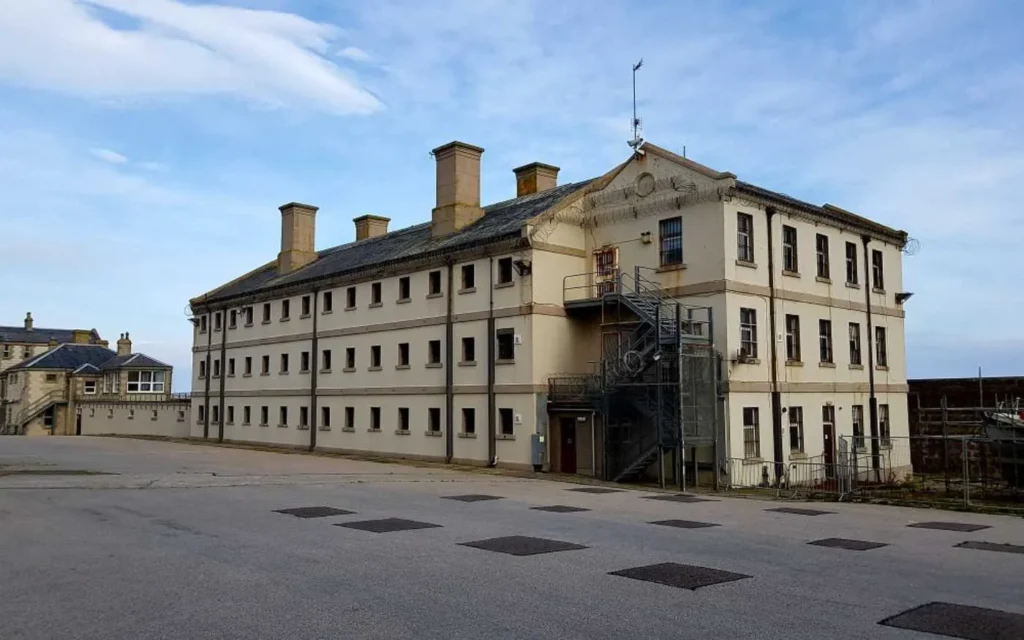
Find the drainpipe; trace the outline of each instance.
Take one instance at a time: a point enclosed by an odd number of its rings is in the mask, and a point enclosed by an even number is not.
[[[220,351],[221,374],[219,384],[219,418],[218,425],[219,429],[218,442],[223,442],[224,438],[224,427],[226,419],[225,410],[225,394],[227,367],[226,353],[227,323],[227,309],[222,309],[222,325],[221,323],[222,341]]]
[[[777,211],[773,206],[766,207],[768,250],[769,304],[770,379],[771,385],[771,404],[773,439],[773,452],[776,481],[780,484],[784,473],[782,416],[781,411],[781,396],[778,385],[778,358],[776,337],[776,299],[772,220]]]
[[[872,467],[877,473],[880,468],[880,461],[877,404],[875,392],[873,330],[871,304],[871,271],[869,245],[870,237],[865,233],[862,237],[864,252],[864,267],[865,279],[864,283],[867,329],[868,371],[869,385],[869,418],[871,441],[871,449]]]
[[[454,369],[453,326],[453,283],[454,263],[449,257],[446,261],[447,265],[447,278],[446,301],[447,305],[445,327],[446,334],[445,343],[445,392],[446,396],[445,425],[446,432],[445,437],[445,463],[451,463],[454,456]]]
[[[205,359],[206,367],[206,374],[204,382],[204,414],[203,437],[205,441],[209,436],[210,400],[209,402],[210,386],[210,381],[212,374],[211,362],[212,336],[213,329],[212,324],[212,314],[207,314],[208,318],[207,331],[208,341]]]
[[[496,449],[496,426],[495,419],[496,407],[495,384],[496,371],[495,358],[495,340],[494,295],[494,263],[493,256],[489,256],[489,278],[488,282],[489,296],[489,312],[487,322],[488,349],[487,354],[488,361],[487,365],[488,427],[488,466],[495,467],[497,462]]]
[[[317,445],[317,395],[318,373],[318,318],[319,314],[318,305],[318,290],[314,289],[313,293],[312,308],[313,320],[310,361],[311,372],[310,383],[310,415],[309,420],[310,436],[309,451],[314,451]]]

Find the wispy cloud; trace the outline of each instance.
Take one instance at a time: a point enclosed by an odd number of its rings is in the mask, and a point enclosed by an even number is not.
[[[366,62],[372,59],[368,53],[356,47],[350,46],[340,51],[338,54],[342,57],[355,61],[362,62]]]
[[[355,77],[324,57],[342,30],[292,14],[215,5],[194,5],[175,0],[37,0],[6,3],[0,15],[0,78],[24,85],[98,99],[139,100],[187,96],[228,95],[266,106],[312,109],[335,114],[364,114],[380,110],[381,102],[359,84]],[[136,28],[115,28],[106,19],[111,15],[136,21]]]
[[[106,162],[113,164],[122,164],[127,162],[128,158],[121,154],[109,149],[103,148],[93,148],[88,151],[95,157]]]

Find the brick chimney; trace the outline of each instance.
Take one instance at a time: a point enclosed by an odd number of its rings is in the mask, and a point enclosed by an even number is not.
[[[387,235],[390,218],[368,214],[352,219],[355,225],[356,241]]]
[[[24,320],[24,328],[27,330],[33,330],[33,320],[31,312],[27,312],[26,316]]]
[[[316,260],[317,256],[315,249],[315,218],[318,208],[314,206],[293,202],[279,207],[282,217],[281,248],[278,258],[278,269],[279,275],[289,273],[306,265]]]
[[[132,354],[132,343],[128,332],[121,334],[117,342],[117,356],[126,356]]]
[[[535,162],[513,169],[516,177],[517,197],[521,197],[555,188],[557,184],[557,179],[559,167],[538,162]]]
[[[480,159],[485,149],[460,142],[454,141],[432,150],[436,163],[436,206],[432,211],[432,221],[431,234],[435,237],[447,235],[468,225],[481,218],[483,214],[480,204]]]

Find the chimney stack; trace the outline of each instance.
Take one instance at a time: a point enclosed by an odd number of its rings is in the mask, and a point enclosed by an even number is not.
[[[390,218],[368,214],[353,219],[355,226],[357,241],[382,236],[388,234],[388,227]]]
[[[29,331],[33,330],[33,320],[31,312],[27,312],[26,316],[24,320],[24,328]]]
[[[58,341],[56,340],[54,336],[51,336],[48,342],[48,347],[52,349],[54,347],[58,346]]]
[[[117,342],[117,356],[126,356],[132,354],[132,343],[128,332],[121,334]]]
[[[480,159],[485,149],[460,142],[454,141],[432,150],[436,163],[436,206],[432,212],[431,236],[437,237],[449,234],[473,223],[483,216],[483,211],[480,205]]]
[[[296,270],[316,260],[317,256],[315,249],[315,218],[318,208],[314,206],[293,202],[279,207],[282,217],[281,248],[278,258],[278,272],[283,275]]]
[[[90,342],[92,333],[91,331],[82,329],[73,329],[72,332],[72,343],[77,344],[87,344]]]
[[[557,184],[557,179],[559,167],[538,162],[534,162],[515,169],[517,192],[517,198],[555,188]]]

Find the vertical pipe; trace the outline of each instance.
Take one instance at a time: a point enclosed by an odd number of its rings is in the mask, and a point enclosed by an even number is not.
[[[947,496],[950,489],[949,462],[949,446],[948,423],[947,397],[944,393],[941,398],[941,419],[944,462],[943,466],[945,479],[945,485]]]
[[[881,482],[880,461],[880,448],[878,426],[877,398],[875,393],[874,360],[873,325],[871,307],[871,267],[869,249],[870,237],[865,233],[862,237],[864,252],[864,269],[865,279],[864,283],[867,329],[868,365],[869,393],[869,417],[871,440],[871,448],[872,468],[875,472],[875,482]]]
[[[227,367],[226,352],[226,342],[228,329],[227,318],[228,311],[226,308],[221,311],[222,315],[222,321],[221,325],[222,339],[220,351],[220,362],[221,366],[219,386],[219,410],[218,433],[218,442],[223,442],[224,438],[224,428],[226,419],[225,410],[225,396]]]
[[[660,358],[662,341],[661,330],[661,303],[655,307],[654,319],[655,327],[655,355],[659,357],[655,362],[656,406],[656,424],[657,432],[658,460],[659,486],[665,488],[664,450],[665,450],[663,415],[663,366]],[[639,276],[639,266],[636,272]],[[639,283],[636,288],[639,289]]]
[[[310,434],[309,451],[314,451],[317,445],[318,415],[317,391],[318,381],[318,318],[319,314],[318,305],[318,289],[313,289],[312,313],[313,311],[310,365],[310,413],[309,422]]]
[[[210,381],[212,374],[210,353],[212,349],[212,314],[207,314],[208,323],[207,324],[207,332],[208,340],[205,359],[206,366],[205,367],[206,373],[204,383],[204,414],[203,437],[205,441],[209,436],[210,402],[209,398],[210,390]]]
[[[710,376],[710,383],[713,397],[712,406],[713,452],[714,460],[713,464],[715,480],[715,487],[716,491],[720,489],[720,448],[719,437],[720,431],[724,431],[724,425],[728,424],[727,412],[722,423],[723,429],[719,428],[718,408],[720,399],[720,382],[722,366],[715,347],[713,313],[712,307],[708,307],[708,338],[710,349],[707,359]]]
[[[679,421],[678,442],[674,459],[678,482],[681,490],[685,491],[685,412],[683,386],[684,382],[684,361],[682,349],[682,305],[677,302],[675,306],[675,349],[677,361],[677,376],[676,393],[678,397],[678,409]],[[691,326],[688,316],[687,328]]]
[[[495,358],[495,344],[496,340],[494,310],[494,263],[493,256],[489,256],[489,277],[488,282],[489,306],[487,324],[488,347],[487,356],[488,360],[487,367],[487,404],[488,436],[488,466],[495,466],[497,461],[496,450],[496,407],[495,384],[496,371]]]
[[[776,300],[774,254],[774,236],[772,226],[772,221],[777,209],[773,207],[766,207],[769,292],[769,318],[770,370],[771,393],[770,398],[772,418],[773,442],[773,452],[776,482],[780,487],[784,471],[783,452],[783,441],[781,407],[781,397],[778,384],[778,357],[776,339]]]
[[[450,257],[447,261],[447,281],[446,300],[447,306],[445,328],[446,333],[445,344],[446,356],[445,368],[446,374],[445,391],[446,395],[445,426],[446,430],[445,439],[446,447],[445,459],[446,463],[451,463],[454,453],[454,418],[453,413],[454,409],[453,368],[454,364],[453,333],[453,296],[454,264]]]

